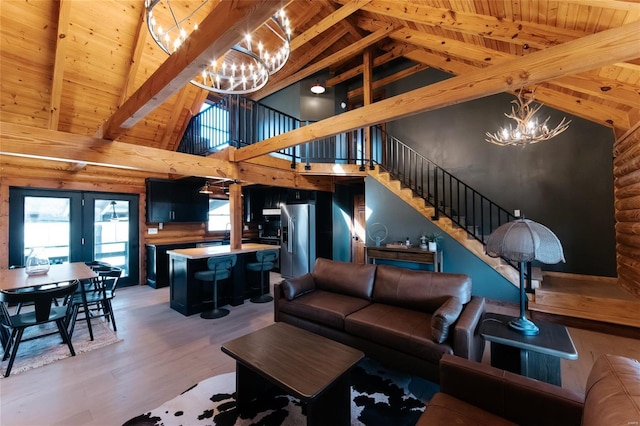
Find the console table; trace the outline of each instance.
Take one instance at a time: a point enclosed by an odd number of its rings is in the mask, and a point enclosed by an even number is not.
[[[443,256],[442,251],[434,252],[417,248],[395,248],[379,246],[366,246],[366,263],[375,263],[375,259],[381,259],[430,264],[434,265],[434,271],[439,272],[443,272]]]
[[[491,342],[491,365],[509,371],[556,385],[561,387],[561,358],[573,360],[578,359],[578,354],[571,338],[567,330],[563,325],[541,321],[534,321],[540,331],[538,335],[525,335],[509,327],[508,323],[513,318],[512,316],[493,313],[486,313],[483,317],[480,327],[480,333],[485,340]]]

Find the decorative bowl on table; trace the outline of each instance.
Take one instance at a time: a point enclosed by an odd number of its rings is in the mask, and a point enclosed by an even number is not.
[[[26,261],[25,266],[25,271],[27,275],[40,275],[48,273],[50,268],[50,264],[49,259],[45,252],[43,248],[34,248],[31,252]]]

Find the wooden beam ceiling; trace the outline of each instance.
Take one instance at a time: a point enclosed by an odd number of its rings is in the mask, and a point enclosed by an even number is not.
[[[335,25],[339,23],[371,1],[372,0],[351,0],[343,6],[312,26],[303,33],[291,41],[290,48],[292,52]]]
[[[632,23],[594,34],[522,57],[501,62],[500,66],[473,70],[465,74],[405,93],[331,118],[329,126],[324,120],[272,138],[257,144],[243,148],[234,153],[232,161],[242,161],[302,143],[370,125],[381,123],[506,91],[544,82],[564,75],[583,72],[615,62],[623,62],[636,57],[640,38],[636,23]]]
[[[317,62],[302,70],[279,81],[270,84],[261,90],[255,93],[252,97],[255,101],[263,98],[324,69],[335,63],[359,54],[366,48],[376,43],[387,36],[393,30],[393,26],[389,25],[376,31],[344,49]]]
[[[201,23],[199,31],[193,32],[185,41],[180,49],[171,55],[135,93],[110,117],[97,134],[106,139],[115,139],[145,116],[163,103],[192,79],[215,57],[220,56],[220,52],[226,52],[244,36],[243,31],[247,28],[257,28],[278,10],[282,5],[281,0],[238,0],[233,2],[224,1],[219,3],[209,16]]]
[[[58,28],[56,42],[56,49],[51,90],[51,97],[49,109],[49,119],[48,128],[52,130],[57,130],[58,128],[60,113],[60,107],[62,92],[62,87],[66,56],[66,50],[68,45],[67,34],[69,26],[69,21],[71,6],[71,0],[60,0],[59,7]]]

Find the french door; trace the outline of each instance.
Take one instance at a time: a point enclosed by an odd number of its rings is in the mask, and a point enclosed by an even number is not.
[[[51,263],[61,263],[83,261],[102,261],[123,269],[123,273],[118,285],[129,285],[138,284],[139,272],[138,195],[92,192],[48,190],[25,188],[10,188],[9,211],[9,265],[23,265],[31,250],[36,247],[43,247]]]

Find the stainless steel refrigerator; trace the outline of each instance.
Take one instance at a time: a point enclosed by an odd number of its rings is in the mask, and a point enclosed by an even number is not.
[[[311,204],[290,204],[281,206],[281,241],[280,272],[283,278],[288,278],[300,276],[312,271],[316,258],[316,226],[315,205]]]

